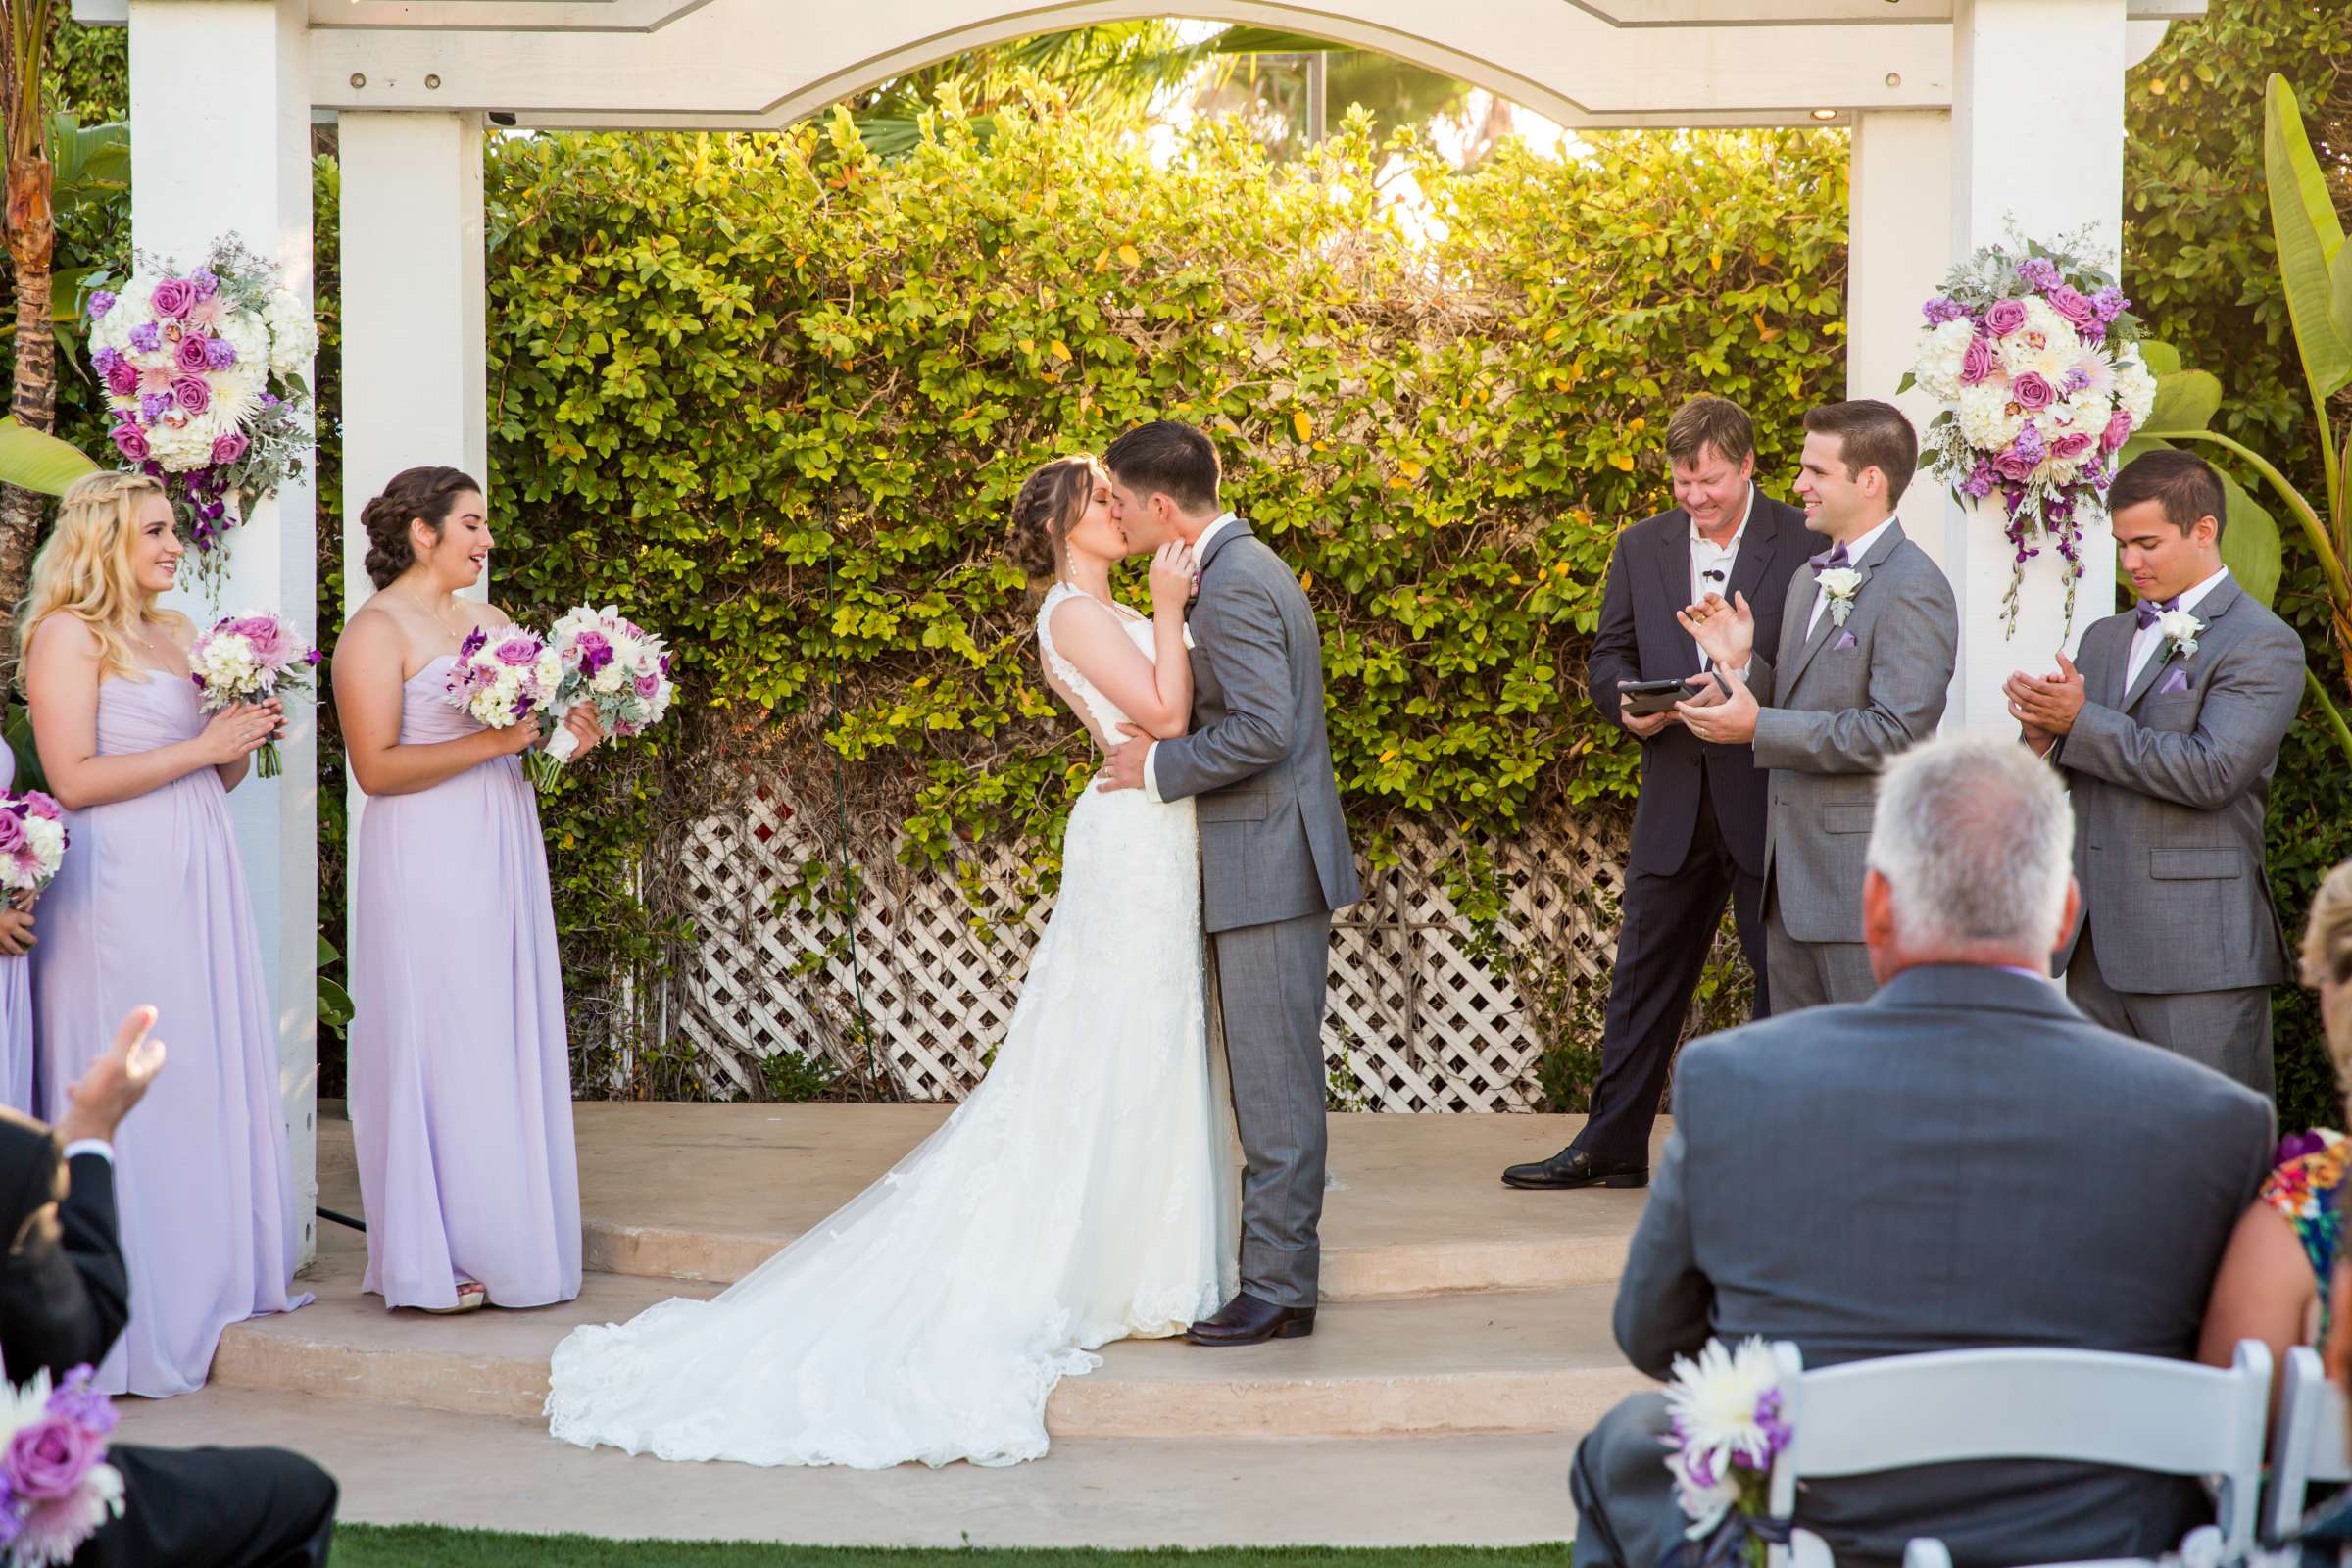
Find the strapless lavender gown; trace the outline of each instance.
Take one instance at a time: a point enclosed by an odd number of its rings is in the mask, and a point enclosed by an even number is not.
[[[32,1016],[30,963],[27,956],[0,955],[0,1102],[8,1108],[38,1117],[42,1110],[33,1103],[35,1052]],[[14,788],[15,757],[5,743],[0,743],[0,792]],[[40,935],[36,910],[36,938]]]
[[[289,1310],[311,1299],[291,1292],[302,1233],[290,1172],[273,1014],[224,790],[215,769],[206,766],[135,799],[67,812],[71,849],[40,904],[32,961],[42,1096],[52,1122],[66,1109],[66,1090],[113,1042],[118,1022],[137,1004],[154,1004],[167,1066],[121,1129],[115,1151],[120,1232],[131,1289],[129,1325],[99,1372],[103,1390],[165,1397],[202,1387],[222,1328],[251,1316]],[[143,679],[106,678],[99,687],[97,741],[101,757],[143,752],[195,737],[205,725],[191,683],[158,674]]]
[[[357,838],[349,1068],[351,1116],[368,1224],[368,1262],[364,1287],[393,1306],[449,1307],[458,1275],[480,1281],[493,1304],[522,1308],[572,1299],[581,1292],[582,1250],[564,997],[544,847],[534,795],[515,758],[487,761],[422,792],[368,799]],[[443,656],[404,683],[400,743],[431,745],[482,727],[440,697],[450,659]]]

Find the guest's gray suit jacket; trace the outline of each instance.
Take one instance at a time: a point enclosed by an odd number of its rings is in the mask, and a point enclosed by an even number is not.
[[[1753,744],[1756,762],[1771,770],[1764,869],[1783,925],[1797,942],[1860,942],[1861,895],[1878,770],[1893,757],[1935,734],[1944,710],[1956,660],[1957,620],[1954,597],[1940,569],[1894,523],[1876,541],[1858,567],[1862,580],[1845,626],[1838,628],[1828,608],[1807,632],[1817,595],[1815,568],[1801,565],[1788,585],[1777,655],[1768,662],[1760,649],[1751,662],[1749,684],[1760,705]]]
[[[1199,564],[1200,590],[1188,621],[1195,635],[1193,728],[1183,737],[1156,743],[1151,757],[1153,783],[1163,801],[1195,797],[1202,858],[1204,928],[1213,933],[1346,907],[1361,897],[1327,737],[1318,630],[1313,612],[1289,565],[1238,519],[1212,537]]]
[[[2298,634],[2240,588],[2232,576],[2213,588],[2192,612],[2204,624],[2194,654],[2182,658],[2161,643],[2126,690],[2134,616],[2129,612],[2102,619],[2084,631],[2079,662],[2087,700],[2050,756],[2066,771],[2077,821],[2076,867],[2101,977],[2116,992],[2161,995],[2268,986],[2291,979],[2287,944],[2272,904],[2264,862],[2268,789],[2284,733],[2296,715],[2304,690],[2304,650]]]
[[[2077,1348],[2179,1358],[2194,1355],[2209,1287],[2229,1237],[2270,1167],[2274,1116],[2268,1102],[2213,1071],[2091,1024],[2050,983],[1992,967],[1910,969],[1862,1004],[1815,1007],[1692,1043],[1681,1054],[1675,1086],[1675,1122],[1617,1294],[1615,1334],[1632,1363],[1656,1378],[1712,1336],[1794,1340],[1810,1367],[1929,1350],[2009,1346]],[[2099,1467],[2005,1460],[1807,1485],[1796,1513],[1839,1557],[1899,1559],[1908,1536],[1942,1537],[1959,1562],[2068,1560],[2156,1555],[2210,1510],[2193,1482]]]

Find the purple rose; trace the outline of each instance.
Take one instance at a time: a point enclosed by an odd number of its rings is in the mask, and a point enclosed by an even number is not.
[[[2061,283],[2048,291],[2045,297],[2052,310],[2079,331],[2084,331],[2100,324],[2097,309],[2091,300],[2071,286]]]
[[[2038,465],[2038,460],[2025,457],[2012,449],[2001,454],[1994,459],[1994,466],[2004,477],[2021,483],[2030,479]]]
[[[179,340],[175,353],[175,367],[183,372],[201,372],[209,368],[208,338],[190,333]]]
[[[177,318],[183,317],[198,297],[194,288],[186,280],[168,278],[156,284],[151,295],[151,307],[158,316]]]
[[[243,433],[231,431],[219,436],[214,443],[211,455],[211,464],[216,466],[224,466],[240,460],[249,449],[250,441]]]
[[[224,338],[213,337],[204,340],[207,368],[217,370],[229,368],[237,363],[237,353],[234,345]]]
[[[20,1429],[10,1442],[5,1462],[17,1497],[51,1502],[72,1495],[103,1453],[103,1439],[67,1420],[51,1413]]]
[[[139,369],[125,359],[118,357],[104,372],[109,393],[118,398],[126,398],[137,392],[141,379]]]
[[[640,697],[651,700],[659,694],[661,687],[661,676],[649,673],[636,678],[635,689]]]
[[[146,321],[132,328],[130,341],[134,350],[141,353],[153,353],[160,349],[162,342],[161,327],[156,321]]]
[[[268,666],[281,665],[290,660],[285,629],[274,617],[267,615],[253,615],[236,619],[229,625],[232,631],[248,640],[253,646],[257,662]]]
[[[209,384],[199,376],[189,375],[175,379],[172,384],[172,395],[185,412],[192,416],[203,415],[210,408],[211,394]]]
[[[1986,379],[1994,368],[1994,350],[1990,339],[1980,333],[1972,339],[1964,352],[1961,368],[1961,380],[1964,385],[1977,385]]]
[[[2050,445],[2050,456],[2061,461],[2071,461],[2081,457],[2091,449],[2094,443],[2092,436],[2080,433],[2070,433],[2059,438]]]
[[[2110,453],[2120,450],[2129,441],[2133,425],[2128,412],[2119,409],[2112,416],[2099,440],[2100,451]]]
[[[57,803],[51,796],[39,791],[26,791],[24,798],[29,814],[47,820],[55,821],[62,819],[62,811]]]
[[[1984,325],[1994,337],[2005,337],[2024,326],[2027,319],[2027,311],[2023,302],[2016,299],[2004,299],[1994,303],[1986,312]]]
[[[2056,265],[2046,258],[2030,257],[2018,265],[2016,270],[2019,277],[2032,287],[2046,292],[2064,286],[2062,276]]]
[[[22,815],[13,810],[0,810],[0,855],[13,854],[25,843],[25,838]]]
[[[1937,297],[1927,302],[1923,308],[1923,313],[1929,325],[1939,325],[1952,320],[1962,318],[1966,314],[1964,308],[1956,301],[1948,297]]]
[[[501,663],[511,666],[525,666],[535,662],[541,651],[541,645],[534,639],[526,635],[514,635],[501,642],[496,651],[496,657]]]
[[[93,291],[87,304],[87,318],[94,322],[107,315],[118,301],[119,296],[113,291],[101,289]]]
[[[134,464],[149,458],[149,445],[144,432],[136,423],[127,420],[113,427],[109,435],[123,458]]]
[[[2020,408],[2029,413],[2036,413],[2048,408],[2057,400],[2057,390],[2039,372],[2028,370],[2011,381],[2011,400]]]

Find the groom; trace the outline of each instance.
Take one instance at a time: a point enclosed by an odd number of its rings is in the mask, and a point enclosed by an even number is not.
[[[1326,1153],[1325,1072],[1321,1043],[1331,913],[1360,897],[1326,735],[1318,632],[1313,612],[1289,565],[1219,501],[1220,465],[1210,438],[1189,425],[1159,419],[1113,441],[1103,458],[1112,479],[1112,516],[1134,549],[1149,551],[1177,538],[1196,550],[1197,598],[1188,622],[1196,647],[1192,726],[1183,738],[1155,742],[1123,724],[1129,742],[1110,751],[1103,790],[1143,788],[1153,801],[1195,799],[1203,871],[1203,920],[1215,952],[1216,990],[1245,1161],[1240,1294],[1217,1314],[1191,1327],[1191,1344],[1231,1347],[1313,1333]]]

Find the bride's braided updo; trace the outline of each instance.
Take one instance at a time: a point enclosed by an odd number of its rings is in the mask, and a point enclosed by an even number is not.
[[[1026,478],[1014,498],[1007,549],[1012,561],[1032,577],[1058,576],[1062,565],[1064,538],[1082,515],[1102,472],[1099,460],[1087,453],[1051,460]]]

